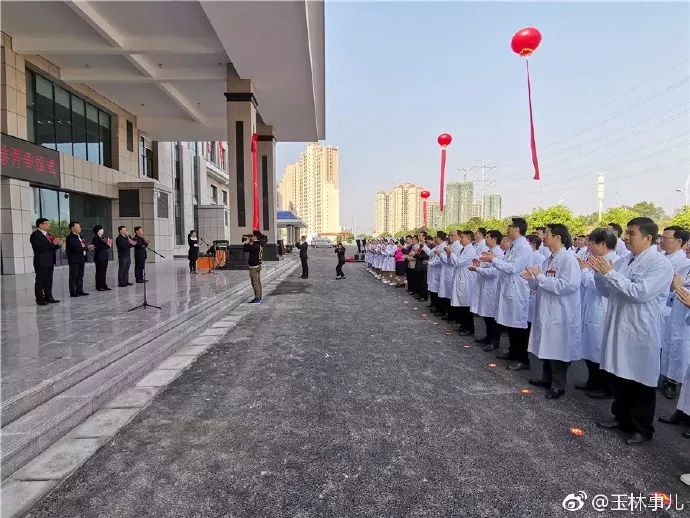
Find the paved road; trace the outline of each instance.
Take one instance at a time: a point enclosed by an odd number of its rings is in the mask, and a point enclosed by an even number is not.
[[[590,401],[571,390],[564,400],[546,401],[539,390],[525,395],[526,375],[486,365],[494,358],[477,347],[465,348],[459,337],[446,335],[447,327],[425,316],[425,309],[402,291],[381,285],[363,271],[361,264],[346,264],[347,280],[335,281],[335,255],[326,251],[311,251],[310,280],[291,278],[204,356],[68,480],[35,508],[32,517],[316,517],[389,516],[548,517],[569,515],[560,506],[566,494],[584,490],[589,495],[660,491],[680,494],[690,509],[690,492],[676,477],[690,470],[690,441],[682,439],[678,428],[661,425],[653,445],[634,448],[623,445],[619,436],[594,428],[594,419],[607,414],[607,403]],[[568,432],[573,425],[586,431],[582,438]],[[682,516],[657,512],[633,516]],[[572,515],[593,516],[591,508]]]

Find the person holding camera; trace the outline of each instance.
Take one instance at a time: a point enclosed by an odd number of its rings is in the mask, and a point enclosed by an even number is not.
[[[338,262],[336,268],[336,278],[337,280],[346,278],[343,272],[342,267],[346,261],[345,256],[346,250],[344,246],[339,240],[335,248],[335,254],[337,254]]]
[[[306,236],[301,236],[300,242],[296,245],[299,250],[299,255],[302,267],[302,272],[301,279],[308,279],[309,272],[308,263],[308,248],[309,246],[306,240]]]
[[[248,253],[248,265],[251,285],[253,289],[255,297],[250,303],[256,303],[258,304],[262,302],[262,293],[261,276],[263,252],[263,247],[266,243],[266,239],[259,230],[254,230],[252,234],[243,236],[243,241],[248,241],[243,244],[243,250]]]

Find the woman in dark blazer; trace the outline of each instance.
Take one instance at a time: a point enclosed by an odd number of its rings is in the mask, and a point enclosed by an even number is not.
[[[199,252],[199,241],[196,230],[191,230],[188,236],[188,240],[189,250],[188,255],[190,272],[191,274],[196,273],[196,262],[198,258]]]
[[[94,236],[92,240],[92,244],[94,247],[94,261],[96,270],[95,277],[95,282],[97,291],[107,291],[112,290],[107,286],[106,279],[107,270],[109,259],[109,251],[111,247],[112,241],[110,238],[104,238],[104,230],[102,226],[96,225],[93,229]]]

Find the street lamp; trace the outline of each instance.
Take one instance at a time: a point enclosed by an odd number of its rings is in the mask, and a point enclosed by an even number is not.
[[[675,191],[684,194],[684,206],[688,206],[689,204],[689,191],[690,179],[690,175],[688,175],[685,182],[684,186],[684,190],[680,189],[675,189]]]

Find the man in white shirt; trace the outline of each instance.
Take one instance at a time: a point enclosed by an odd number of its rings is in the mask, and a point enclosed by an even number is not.
[[[609,300],[604,326],[601,368],[611,374],[614,401],[612,407],[614,419],[597,422],[598,427],[609,429],[618,428],[629,434],[625,441],[629,445],[636,445],[651,440],[654,432],[653,424],[656,402],[656,389],[660,373],[661,307],[666,301],[674,271],[669,261],[656,252],[654,245],[658,232],[658,227],[650,218],[638,217],[627,223],[626,242],[631,254],[631,259],[619,259],[614,266],[603,257],[590,256],[589,264],[595,272],[595,282],[597,287]]]
[[[511,247],[504,258],[499,258],[491,252],[484,253],[480,258],[481,262],[490,262],[499,272],[499,283],[497,317],[497,323],[505,327],[509,337],[510,344],[509,353],[496,356],[500,359],[513,360],[507,367],[510,370],[524,370],[529,369],[529,361],[527,352],[529,333],[528,326],[529,288],[527,282],[520,275],[529,264],[532,253],[532,249],[525,237],[527,229],[527,222],[522,218],[513,218],[507,229],[507,234],[512,239]]]
[[[489,250],[489,248],[486,243],[487,229],[483,227],[479,227],[474,234],[474,238],[473,245],[478,256]]]
[[[541,226],[535,228],[534,232],[540,239],[542,244],[538,247],[538,252],[542,254],[545,258],[550,256],[551,252],[548,248],[544,243],[544,240],[546,227]]]

